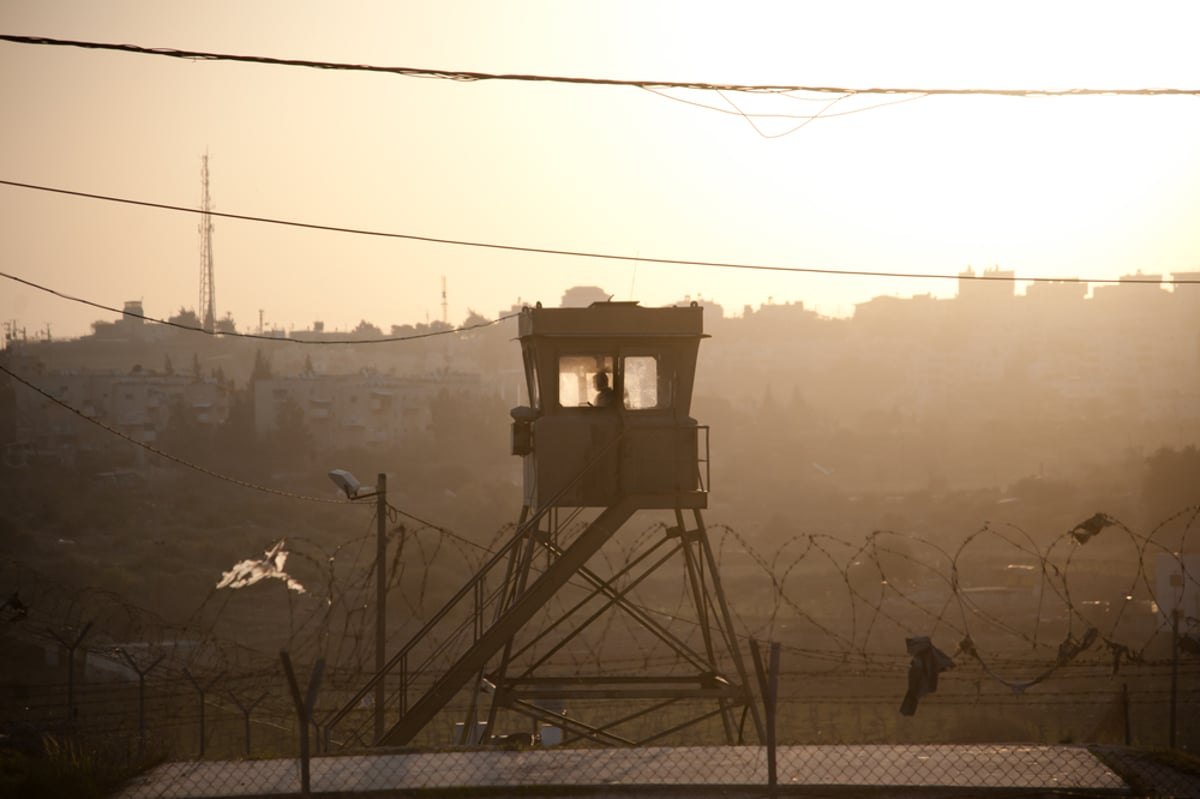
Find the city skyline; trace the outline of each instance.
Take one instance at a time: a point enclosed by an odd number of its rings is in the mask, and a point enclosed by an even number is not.
[[[995,265],[977,271],[970,265],[952,278],[957,281],[955,294],[914,293],[906,295],[896,293],[871,296],[831,314],[828,308],[807,306],[803,300],[781,300],[770,297],[756,304],[745,304],[739,309],[722,303],[720,298],[684,295],[664,306],[697,301],[722,312],[719,318],[735,319],[773,308],[796,306],[827,320],[855,319],[860,307],[869,307],[881,300],[953,300],[963,298],[964,285],[977,285],[971,296],[1026,298],[1034,294],[1080,301],[1095,299],[1095,290],[1118,285],[1138,291],[1156,290],[1169,294],[1189,290],[1200,282],[1200,271],[1181,271],[1165,274],[1138,270],[1111,280],[1086,281],[1076,278],[1021,280],[1014,272]],[[594,301],[615,300],[617,296],[600,286],[570,286],[558,300],[520,299],[489,314],[471,308],[463,319],[438,319],[426,314],[424,319],[387,322],[364,318],[346,328],[328,325],[319,310],[306,322],[291,324],[266,323],[262,314],[248,325],[228,314],[216,317],[218,335],[327,336],[337,340],[357,332],[368,338],[404,335],[403,331],[430,328],[446,333],[501,321],[512,316],[520,307],[538,304],[568,307]],[[31,329],[16,319],[0,320],[5,342],[59,341],[112,335],[106,331],[115,322],[131,318],[169,327],[194,327],[203,332],[200,308],[183,305],[173,311],[158,313],[146,308],[142,300],[125,300],[121,307],[104,305],[93,300],[58,292],[63,303],[76,303],[102,315],[110,312],[114,318],[95,317],[88,325],[88,330],[77,334],[55,334],[51,326]],[[53,296],[55,289],[0,272],[0,276],[23,288]],[[447,313],[446,293],[442,293],[441,308]]]
[[[1140,284],[1101,286],[1088,298],[1081,284],[1042,283],[1020,296],[1012,283],[963,279],[955,299],[881,297],[859,305],[849,321],[823,317],[799,303],[765,305],[740,317],[721,317],[704,308],[704,364],[697,376],[698,413],[705,422],[743,439],[764,414],[797,436],[797,447],[814,448],[815,461],[862,485],[909,486],[933,477],[999,486],[1034,474],[1061,480],[1125,453],[1194,445],[1198,410],[1196,296]],[[30,383],[11,395],[16,403],[14,453],[58,452],[45,443],[61,441],[66,431],[45,403],[61,403],[76,412],[70,424],[87,431],[83,418],[108,420],[133,437],[168,435],[176,397],[193,410],[197,429],[221,429],[238,396],[257,397],[253,420],[259,436],[269,434],[280,414],[278,401],[290,400],[295,417],[313,425],[311,444],[327,450],[357,442],[427,442],[435,414],[433,398],[447,392],[482,404],[471,416],[483,435],[504,437],[510,408],[528,403],[513,340],[519,325],[513,320],[466,335],[428,337],[419,330],[297,331],[284,337],[205,336],[202,332],[151,324],[131,315],[82,339],[15,346],[7,353],[16,381]],[[586,306],[598,287],[576,287],[566,299],[575,307]],[[862,462],[850,458],[846,437],[855,439]],[[414,334],[403,346],[370,345]],[[98,437],[119,451],[128,442]],[[990,457],[979,460],[976,448],[985,446]]]

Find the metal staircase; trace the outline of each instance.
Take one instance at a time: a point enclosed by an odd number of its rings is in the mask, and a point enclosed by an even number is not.
[[[562,729],[566,739],[586,739],[597,745],[632,745],[652,742],[718,716],[726,742],[741,742],[749,732],[761,739],[761,723],[753,697],[700,512],[693,509],[694,526],[687,528],[683,511],[675,511],[676,523],[622,567],[605,577],[587,564],[640,507],[633,497],[603,510],[575,535],[558,527],[551,508],[522,520],[512,537],[451,598],[342,708],[325,722],[326,745],[405,745],[446,739],[420,735],[438,715],[456,705],[453,718],[464,720],[461,743],[476,742],[468,732],[478,728],[486,740],[498,730],[497,714],[506,711]],[[619,613],[663,656],[656,661],[669,664],[656,672],[582,674],[554,669],[555,656],[575,645],[607,614]],[[665,567],[681,562],[690,617],[682,634],[656,612],[633,602],[633,592]],[[387,687],[389,725],[380,739],[372,741],[362,704],[382,679]],[[595,705],[606,701],[621,712],[596,721],[563,712],[567,705]],[[671,707],[689,703],[703,708],[670,716],[671,723],[648,725],[644,722]],[[570,604],[546,614],[551,599],[570,593]]]

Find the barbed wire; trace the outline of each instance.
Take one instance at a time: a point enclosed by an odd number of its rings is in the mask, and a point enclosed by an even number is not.
[[[825,639],[823,647],[796,647],[796,654],[854,656],[868,662],[885,656],[870,646],[878,637],[876,626],[881,620],[912,632],[945,630],[948,634],[974,641],[1007,636],[1017,648],[1033,653],[1055,650],[1061,641],[1045,637],[1047,603],[1058,602],[1057,624],[1069,635],[1077,625],[1096,627],[1089,615],[1099,602],[1111,602],[1116,610],[1105,629],[1097,628],[1097,641],[1118,650],[1124,660],[1136,660],[1146,647],[1146,640],[1164,629],[1166,604],[1157,595],[1148,554],[1156,554],[1180,565],[1180,577],[1195,586],[1200,577],[1182,567],[1182,548],[1160,542],[1173,523],[1182,523],[1181,542],[1186,545],[1196,526],[1200,508],[1192,506],[1169,517],[1143,537],[1116,520],[1104,527],[1122,535],[1137,554],[1117,596],[1107,599],[1078,599],[1070,591],[1085,544],[1077,541],[1058,564],[1052,558],[1071,533],[1061,533],[1043,550],[1035,549],[1030,536],[1012,525],[987,524],[967,536],[953,554],[932,542],[887,531],[875,531],[859,546],[824,535],[802,535],[780,545],[770,557],[763,557],[746,538],[727,525],[712,528],[722,542],[718,549],[723,568],[741,571],[748,565],[771,585],[772,606],[753,620],[739,607],[743,622],[759,626],[750,632],[760,637],[776,639],[789,620],[806,622]],[[329,630],[328,607],[361,604],[350,599],[373,593],[374,562],[362,564],[362,555],[371,536],[368,531],[326,553],[315,542],[293,537],[288,552],[306,565],[306,582],[318,575],[322,581],[311,585],[307,595],[320,598],[322,618],[291,618],[289,636],[297,637],[313,627]],[[432,592],[430,581],[443,561],[460,563],[470,550],[444,551],[446,529],[432,526],[410,530],[394,526],[390,534],[413,542],[407,561],[399,547],[393,557],[389,588],[400,594],[412,612],[425,613]],[[1037,558],[1036,564],[1020,563],[1022,574],[1034,575],[1017,586],[977,586],[968,582],[969,554],[986,537],[994,538],[1023,556]],[[58,596],[52,605],[62,624],[81,624],[88,607],[104,606],[129,618],[122,630],[170,626],[152,614],[137,612],[112,591],[91,587]],[[812,598],[795,596],[789,579],[803,567],[814,567],[841,583],[847,630],[837,630],[812,611]],[[979,589],[997,589],[1009,599],[1025,595],[1031,605],[1029,618],[1004,618],[978,598]],[[1158,608],[1160,619],[1141,632],[1143,640],[1116,640],[1137,601]],[[654,526],[641,531],[628,547],[609,554],[609,566],[630,561],[658,528]],[[942,558],[949,574],[886,539],[928,548]],[[358,550],[344,573],[336,572],[342,550],[354,546]],[[187,623],[194,625],[219,592],[213,589]],[[924,569],[924,578],[895,575],[906,569]],[[729,541],[737,543],[743,562],[735,564]],[[927,593],[930,583],[953,596],[932,596]],[[409,567],[418,566],[416,582],[403,579]],[[1189,629],[1200,621],[1186,616],[1185,627]],[[1012,539],[1015,532],[1027,538],[1028,544]],[[973,636],[972,628],[992,628]],[[680,608],[678,595],[670,604]]]
[[[1032,533],[1010,523],[987,522],[963,536],[956,548],[919,536],[877,529],[855,543],[824,534],[798,534],[763,553],[749,536],[725,524],[709,530],[741,636],[780,641],[788,660],[784,673],[799,686],[830,679],[838,689],[816,697],[785,696],[785,705],[870,706],[896,700],[871,675],[894,678],[908,669],[903,636],[928,634],[953,653],[958,666],[937,700],[948,707],[1026,701],[1036,685],[1053,685],[1035,699],[1047,708],[1112,694],[1111,678],[1125,668],[1158,680],[1173,669],[1164,642],[1177,622],[1181,637],[1200,643],[1200,621],[1186,612],[1172,620],[1182,598],[1200,592],[1200,579],[1187,557],[1197,554],[1200,506],[1189,506],[1164,519],[1144,534],[1103,513],[1069,531]],[[0,593],[11,598],[0,611],[0,633],[39,645],[59,647],[77,640],[94,668],[107,668],[127,686],[140,668],[160,703],[175,707],[167,721],[180,729],[197,722],[196,683],[221,677],[210,705],[229,717],[255,715],[255,730],[285,729],[289,711],[274,655],[282,647],[300,662],[328,661],[330,685],[353,689],[372,676],[374,575],[372,515],[361,534],[329,546],[299,535],[287,539],[288,572],[306,587],[302,595],[274,580],[240,589],[212,589],[183,623],[174,624],[101,586],[70,587],[11,558],[0,559]],[[429,617],[475,565],[463,560],[490,552],[440,528],[391,526],[389,598],[412,616],[389,631],[389,652],[403,644],[414,625]],[[629,622],[613,619],[579,636],[563,654],[565,669],[610,676],[680,667],[680,656],[648,645]],[[694,639],[697,627],[676,580],[638,587],[629,597],[684,639]],[[667,533],[659,523],[616,537],[595,568],[617,573]],[[107,704],[116,688],[93,686],[75,696],[76,710],[102,725],[128,724],[128,713]],[[466,622],[434,642],[430,655],[409,670],[410,679],[423,682],[437,676],[456,634],[470,634]],[[28,697],[33,706],[62,714],[64,687],[39,685]],[[548,626],[568,605],[568,597],[557,597],[531,625]],[[1134,701],[1151,704],[1162,689],[1142,687]],[[1184,668],[1200,674],[1200,662],[1186,660]],[[509,525],[495,539],[513,534]]]

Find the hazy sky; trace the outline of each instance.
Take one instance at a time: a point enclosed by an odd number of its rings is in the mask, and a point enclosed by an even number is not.
[[[658,258],[945,274],[997,264],[1020,275],[1112,278],[1138,270],[1167,273],[1200,269],[1200,97],[931,97],[814,121],[784,136],[833,97],[757,96],[525,82],[456,82],[385,75],[220,62],[0,42],[0,179],[193,207],[200,203],[201,157],[209,152],[213,207],[225,212],[469,241]],[[252,55],[436,69],[673,81],[938,88],[1200,88],[1200,3],[992,2],[655,3],[644,0],[590,2],[233,2],[3,0],[0,33]],[[536,255],[366,237],[217,219],[214,237],[217,311],[254,330],[261,310],[269,326],[350,329],[362,318],[382,327],[441,318],[441,277],[447,280],[449,322],[459,324],[472,308],[490,318],[520,299],[556,304],[567,286],[595,284],[623,299],[662,304],[702,294],[736,313],[745,305],[798,300],[832,315],[880,293],[953,295],[954,281],[895,280],[760,272]],[[200,252],[197,216],[0,186],[0,269],[109,306],[140,298],[148,315],[165,316],[199,303]],[[63,336],[86,334],[93,319],[115,317],[0,279],[0,319]],[[894,98],[857,95],[828,107],[826,114],[865,109]],[[786,116],[747,118],[698,105]]]

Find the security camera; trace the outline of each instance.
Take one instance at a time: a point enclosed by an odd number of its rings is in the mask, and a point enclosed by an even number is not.
[[[341,489],[348,499],[357,499],[362,488],[358,480],[348,471],[340,469],[335,469],[328,473],[329,478]]]

